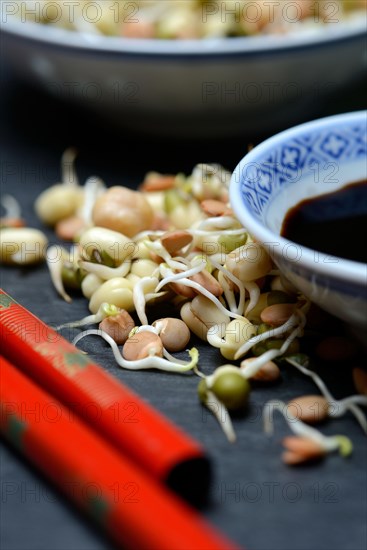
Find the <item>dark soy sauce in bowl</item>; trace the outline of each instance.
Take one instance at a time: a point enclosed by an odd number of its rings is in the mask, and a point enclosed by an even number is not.
[[[295,206],[288,210],[282,225],[281,232],[282,236],[298,244],[323,253],[358,262],[367,263],[367,179],[349,184],[334,192],[303,200]]]

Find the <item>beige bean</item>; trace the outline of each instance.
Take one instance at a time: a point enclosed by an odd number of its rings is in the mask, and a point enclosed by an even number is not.
[[[97,199],[94,205],[92,215],[94,224],[103,227],[116,231],[125,235],[130,238],[144,230],[150,229],[154,216],[153,210],[143,193],[131,190],[125,187],[115,186],[109,189]]]
[[[330,336],[321,341],[316,348],[316,354],[322,359],[326,361],[331,361],[340,362],[350,360],[358,353],[358,349],[355,343],[350,339],[343,336]]]
[[[129,334],[135,325],[134,321],[127,311],[123,310],[116,315],[112,315],[107,317],[99,324],[99,328],[108,334],[113,338],[116,343],[120,345],[125,343],[128,338]]]
[[[90,299],[97,289],[102,285],[104,281],[94,273],[88,273],[83,279],[81,283],[81,289],[83,294],[85,298]]]
[[[275,327],[283,325],[293,314],[295,310],[295,304],[286,304],[283,303],[279,304],[274,304],[267,307],[262,310],[260,317],[262,322]]]
[[[359,367],[355,367],[357,368],[354,368],[352,374],[355,387],[358,393],[363,395],[367,395],[367,372]]]
[[[133,285],[134,285],[140,281],[141,277],[130,272],[127,276],[126,274],[126,279]]]
[[[157,268],[157,263],[150,259],[138,259],[140,260],[136,260],[132,263],[130,273],[139,277],[140,278],[147,276],[151,276],[153,273]]]
[[[272,262],[265,249],[255,242],[247,242],[246,244],[234,250],[234,251],[227,255],[226,264],[227,269],[234,275],[242,281],[253,281],[268,274],[272,267]]]
[[[93,255],[96,250],[100,255],[107,254],[115,266],[119,265],[124,261],[131,258],[136,249],[135,243],[122,234],[107,228],[94,226],[83,232],[80,238],[80,246],[82,250],[82,255],[85,260],[90,261],[94,259]]]
[[[192,333],[202,340],[206,342],[207,340],[208,326],[198,318],[192,310],[190,302],[186,302],[181,308],[180,313],[182,319],[188,327]]]
[[[283,439],[283,445],[287,450],[283,453],[282,458],[283,462],[289,465],[293,465],[300,464],[307,461],[323,458],[326,453],[322,446],[316,442],[306,437],[298,436],[291,436]]]
[[[137,332],[129,337],[126,341],[123,347],[123,357],[127,360],[137,360],[152,356],[156,356],[163,357],[163,345],[162,341],[158,335],[149,331],[140,331],[142,332]]]
[[[154,192],[144,192],[144,197],[146,198],[155,214],[161,215],[165,217],[165,210],[164,206],[165,202],[165,193],[160,191],[155,191],[157,192],[152,191]]]
[[[254,308],[246,314],[248,319],[252,322],[256,324],[260,324],[261,322],[261,317],[260,317],[262,310],[266,308],[268,304],[268,298],[269,292],[265,292],[260,294],[259,298]],[[249,303],[249,299],[245,303],[245,312]]]
[[[41,193],[35,202],[35,209],[38,216],[45,224],[53,226],[59,221],[74,215],[77,210],[81,205],[83,201],[83,191],[79,186],[68,184],[56,184]]]
[[[208,329],[215,325],[220,327],[220,336],[223,337],[225,333],[226,328],[230,321],[229,316],[218,309],[216,305],[209,299],[202,295],[197,295],[192,301],[190,307],[192,312],[198,320],[199,319]]]
[[[289,412],[302,421],[312,424],[324,421],[328,417],[329,409],[329,404],[325,397],[318,395],[308,395],[306,396],[301,396],[290,401],[287,406]]]
[[[282,291],[284,291],[284,288],[281,282],[280,276],[276,276],[274,277],[273,277],[270,284],[271,290]]]
[[[186,324],[183,320],[168,317],[168,318],[159,319],[153,322],[153,327],[160,327],[159,335],[163,343],[163,346],[170,352],[176,352],[184,350],[190,339],[190,331]]]
[[[174,231],[170,231],[165,233],[161,238],[161,242],[165,249],[171,254],[177,253],[181,248],[183,248],[192,242],[193,238],[191,234],[187,231],[183,230],[176,230]]]
[[[45,258],[47,245],[48,241],[46,236],[41,230],[25,227],[9,227],[0,230],[0,262],[7,264],[20,265],[31,265],[43,261]]]
[[[55,232],[58,237],[63,240],[69,241],[73,241],[83,229],[85,225],[85,223],[83,219],[77,216],[72,216],[57,222],[55,228]]]
[[[223,247],[221,246],[220,241],[222,235],[218,234],[210,234],[202,235],[198,234],[194,236],[194,245],[196,249],[203,251],[205,255],[209,256],[223,251]]]
[[[178,204],[174,208],[166,210],[169,221],[178,229],[186,229],[190,228],[193,224],[202,218],[202,212],[199,205],[196,201],[190,201],[188,202],[183,202],[182,204]]]
[[[133,299],[132,283],[127,278],[117,277],[105,281],[93,294],[89,303],[89,308],[92,313],[96,313],[103,302],[106,302],[122,309],[124,309],[130,312],[135,310]]]
[[[233,360],[236,353],[240,346],[249,340],[253,336],[256,334],[256,328],[249,320],[245,318],[239,319],[234,319],[227,325],[225,333],[225,343],[220,346],[220,351],[223,356],[228,360]]]
[[[262,366],[259,371],[250,378],[253,380],[264,382],[271,383],[276,381],[280,379],[281,375],[280,369],[278,367],[273,361],[268,361]],[[245,366],[258,359],[255,356],[250,358],[244,359],[241,363],[241,368],[245,368]]]
[[[134,241],[135,247],[135,249],[133,253],[131,258],[132,260],[139,259],[150,259],[151,257],[151,252],[149,248],[145,244],[143,239],[139,239],[141,240]]]

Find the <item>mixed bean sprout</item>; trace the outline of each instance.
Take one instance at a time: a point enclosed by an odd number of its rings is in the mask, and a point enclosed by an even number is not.
[[[24,20],[47,24],[83,33],[91,33],[96,35],[121,36],[129,38],[182,39],[199,39],[289,33],[305,29],[322,30],[327,24],[331,25],[347,19],[366,8],[365,0],[298,0],[290,2],[280,2],[264,0],[229,0],[223,1],[211,0],[99,0],[92,2],[85,0],[74,2],[39,0],[18,0],[12,3],[14,7],[12,13]]]
[[[69,149],[62,157],[62,182],[47,189],[36,200],[35,207],[40,220],[53,227],[61,238],[73,241],[70,247],[53,244],[47,250],[47,263],[55,289],[64,300],[70,302],[76,289],[88,300],[90,313],[82,319],[66,323],[56,328],[86,328],[74,338],[74,345],[87,336],[99,336],[109,344],[117,364],[122,368],[131,370],[154,369],[178,373],[192,372],[199,377],[198,398],[216,417],[229,441],[234,442],[236,437],[229,412],[245,408],[250,398],[252,382],[272,383],[280,379],[282,365],[287,364],[313,379],[322,395],[301,397],[286,405],[273,401],[264,408],[267,432],[275,409],[284,414],[296,436],[286,439],[284,461],[288,464],[296,464],[323,456],[338,448],[344,456],[351,452],[352,446],[347,438],[340,436],[326,437],[309,424],[351,412],[367,434],[367,420],[360,406],[367,406],[367,395],[357,395],[336,401],[318,374],[309,369],[308,358],[300,352],[300,340],[304,334],[310,302],[283,277],[264,248],[251,237],[235,216],[228,201],[230,173],[219,165],[198,164],[189,176],[148,173],[137,191],[120,186],[107,188],[99,178],[89,178],[84,186],[80,185],[74,168],[75,152]],[[200,354],[196,347],[188,348],[193,335],[215,348],[223,359],[223,365],[207,375],[200,369]],[[155,319],[156,306],[162,303],[171,303],[172,316]],[[15,249],[13,256],[2,253],[1,261],[19,263],[20,251]],[[14,219],[14,214],[21,215],[13,201],[8,199],[4,206],[14,209],[4,219]],[[2,250],[10,250],[6,233],[14,227],[5,227],[2,231]],[[318,403],[319,415],[310,417],[310,401]],[[29,238],[40,244],[31,228],[16,228],[29,233]],[[362,372],[357,374],[362,394],[366,392]]]

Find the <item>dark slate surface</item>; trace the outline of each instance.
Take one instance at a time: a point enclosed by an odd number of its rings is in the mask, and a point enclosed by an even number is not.
[[[210,503],[202,512],[208,520],[239,544],[251,550],[362,550],[366,548],[366,441],[355,421],[350,416],[322,425],[323,432],[349,434],[356,450],[348,461],[334,455],[316,466],[291,469],[280,462],[281,438],[290,432],[283,421],[277,417],[275,435],[270,439],[263,434],[260,413],[263,405],[270,398],[288,399],[307,393],[317,393],[313,383],[291,368],[284,368],[282,382],[277,386],[253,389],[249,411],[245,417],[233,419],[239,442],[232,446],[228,444],[213,418],[199,405],[196,395],[197,377],[155,372],[131,373],[117,368],[108,349],[99,340],[89,339],[88,348],[92,355],[104,368],[123,381],[204,445],[213,462],[214,472]],[[80,150],[77,167],[81,180],[98,173],[109,185],[118,184],[136,186],[147,170],[182,171],[189,172],[196,162],[220,162],[231,171],[246,151],[249,142],[255,143],[265,136],[245,136],[241,139],[205,142],[166,142],[128,135],[122,130],[116,132],[104,126],[90,114],[57,102],[14,80],[2,71],[2,94],[1,193],[10,192],[19,199],[29,226],[40,227],[33,211],[33,202],[40,191],[58,180],[60,155],[67,146],[74,145]],[[57,491],[21,457],[3,442],[1,448],[1,526],[0,545],[3,550],[97,550],[112,548],[111,544],[71,507]],[[2,268],[1,285],[16,299],[47,323],[55,324],[82,317],[87,311],[87,303],[78,297],[71,306],[60,300],[52,289],[46,266],[33,269]],[[357,88],[319,107],[319,116],[365,107],[364,95],[365,88],[361,82]],[[336,397],[341,397],[352,392],[350,364],[323,366],[322,371]],[[206,373],[224,362],[215,350],[201,346],[201,366]]]

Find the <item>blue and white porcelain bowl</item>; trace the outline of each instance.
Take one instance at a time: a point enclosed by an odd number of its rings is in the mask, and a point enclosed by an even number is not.
[[[367,175],[367,112],[356,112],[321,119],[295,127],[274,136],[256,147],[240,161],[232,176],[230,191],[231,204],[237,216],[253,237],[266,248],[281,271],[304,295],[327,311],[356,327],[367,328],[367,264],[327,255],[292,242],[280,236],[282,223],[288,210],[304,199],[335,191],[349,183],[366,179]],[[355,235],[361,246],[366,246],[366,235]]]

